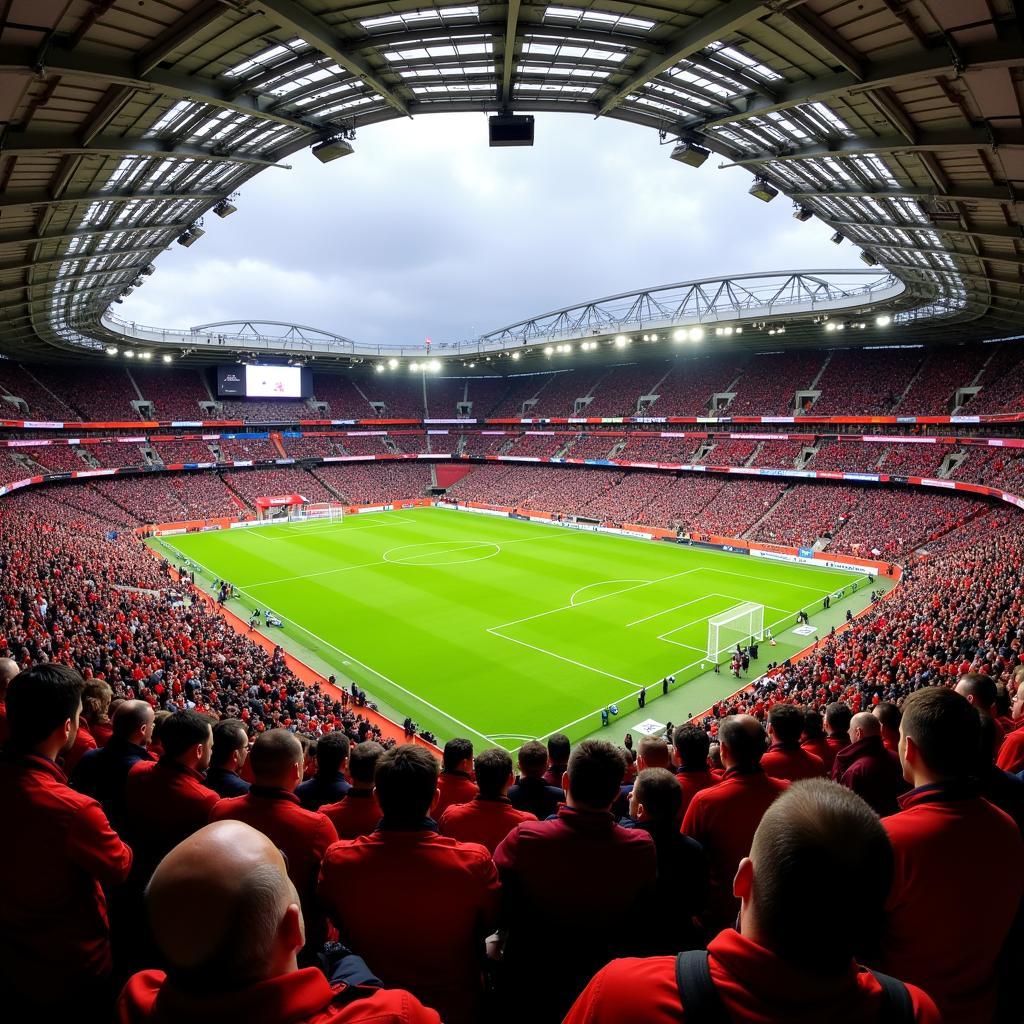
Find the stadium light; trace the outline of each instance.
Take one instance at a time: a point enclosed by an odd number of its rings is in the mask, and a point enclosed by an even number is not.
[[[705,333],[703,327],[694,327],[689,330],[689,340],[693,342],[698,342],[703,340]]]
[[[127,349],[124,353],[125,357],[130,359],[134,358],[135,354],[133,350]]]
[[[830,237],[832,242],[837,245],[841,244],[844,240],[845,236],[841,232],[837,231]]]
[[[711,151],[687,141],[681,141],[672,150],[670,158],[691,167],[698,168],[709,158]]]
[[[186,229],[177,239],[177,243],[187,248],[191,246],[201,237],[205,234],[205,230],[196,224]]]
[[[399,361],[395,358],[389,359],[387,364],[388,368],[392,370],[396,369],[399,365]]]
[[[379,362],[375,367],[375,371],[378,373],[383,373],[385,370],[385,365]]]
[[[222,219],[227,217],[237,211],[237,207],[226,199],[223,199],[213,208],[213,212]]]
[[[420,364],[416,362],[412,362],[408,365],[411,372],[417,372],[420,368]]]
[[[766,180],[757,177],[751,186],[748,193],[764,202],[771,202],[778,194],[778,190]]]
[[[108,356],[115,356],[119,353],[117,347],[112,346],[108,346],[105,351]]]
[[[544,347],[544,354],[549,357],[554,353],[554,349],[551,345]]]
[[[172,355],[165,353],[162,357],[162,361],[166,364],[172,363]]]
[[[619,334],[614,341],[615,346],[619,348],[623,348],[629,344],[630,340],[627,336]]]
[[[476,364],[475,362],[470,362],[468,365],[469,368],[475,368]]]
[[[427,369],[432,372],[436,372],[440,371],[442,365],[440,361],[436,359],[431,359],[426,365]]]
[[[794,204],[794,208],[792,216],[799,222],[805,222],[813,217],[813,211],[798,204]]]
[[[656,334],[652,334],[650,338],[651,342],[655,342],[659,340],[659,336]]]
[[[885,314],[877,316],[875,322],[876,326],[881,327],[889,326],[891,324],[892,320],[891,316]]]
[[[510,355],[513,361],[518,361],[520,358],[520,353],[518,352],[514,352]]]
[[[673,332],[672,340],[676,342],[681,342],[685,340],[687,332],[682,329],[678,329]]]
[[[836,330],[836,326],[835,322],[830,321],[825,323],[825,330],[828,332],[832,332]]]
[[[139,358],[145,360],[152,360],[152,353],[147,351],[139,353]]]

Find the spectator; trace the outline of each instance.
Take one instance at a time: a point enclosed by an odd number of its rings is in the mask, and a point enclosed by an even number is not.
[[[643,735],[640,740],[635,751],[626,746],[624,753],[627,763],[627,773],[617,799],[612,808],[612,813],[617,819],[629,817],[629,799],[639,773],[648,768],[668,769],[671,764],[671,756],[668,744],[661,737]],[[634,759],[633,770],[631,776],[629,766],[630,756]],[[633,741],[627,733],[627,738]]]
[[[63,767],[68,776],[72,775],[81,759],[87,751],[96,749],[100,744],[92,729],[108,722],[107,714],[112,698],[112,691],[109,685],[101,680],[90,679],[85,681],[85,689],[82,695],[83,710],[75,740],[70,750],[63,756]]]
[[[509,1019],[521,1019],[525,1013],[538,1022],[559,1021],[590,974],[610,959],[636,948],[639,941],[633,926],[634,915],[649,909],[656,882],[656,853],[653,842],[643,830],[629,830],[617,825],[609,810],[618,793],[625,766],[621,752],[609,743],[588,739],[573,749],[567,770],[567,801],[554,820],[521,823],[498,847],[493,856],[504,885],[503,922],[507,935],[504,952],[502,1003]]]
[[[692,1019],[746,1021],[780,1024],[829,1021],[835,1024],[867,1024],[901,1019],[896,998],[886,997],[879,977],[855,962],[857,951],[878,927],[883,915],[882,900],[893,876],[892,851],[876,816],[855,795],[821,779],[798,782],[767,810],[755,833],[749,856],[742,858],[734,884],[741,903],[739,930],[726,929],[710,942],[706,953],[690,954],[689,964],[707,968],[708,979],[703,983],[686,970],[681,992],[675,956],[616,961],[605,968],[587,986],[566,1018],[565,1024],[615,1024],[633,1020],[653,1024],[679,1024]],[[860,880],[857,895],[841,914],[822,913],[821,894],[846,877]],[[905,986],[914,1012],[907,1018],[922,1024],[938,1024],[941,1018],[930,996],[912,985]]]
[[[10,658],[1,657],[0,662],[0,751],[4,748],[9,734],[7,720],[6,699],[7,691],[11,681],[17,676],[20,670],[17,662]]]
[[[1024,728],[1017,728],[1008,734],[1001,745],[999,745],[996,762],[1000,769],[1008,772],[1017,773],[1024,770]]]
[[[514,808],[507,795],[513,781],[511,756],[501,748],[492,748],[479,753],[475,760],[475,774],[479,791],[477,796],[467,803],[451,805],[440,817],[439,829],[442,834],[466,843],[477,843],[486,847],[491,854],[513,828],[524,821],[537,821],[536,815]]]
[[[717,784],[718,780],[713,777],[709,767],[709,755],[710,741],[706,731],[694,725],[681,725],[676,728],[672,739],[677,766],[676,776],[683,793],[681,812],[684,817],[694,794]]]
[[[549,762],[548,767],[544,774],[544,780],[548,785],[564,789],[564,776],[567,770],[571,748],[569,738],[561,733],[555,733],[550,736],[547,742],[547,749]]]
[[[439,1012],[446,1024],[469,1024],[480,1019],[483,990],[480,972],[485,939],[496,923],[500,888],[494,865],[486,848],[440,836],[429,814],[438,801],[438,765],[434,757],[422,747],[405,743],[383,754],[377,763],[375,777],[376,795],[384,815],[378,827],[369,835],[335,843],[326,854],[321,869],[319,891],[321,902],[344,942],[369,962],[385,984],[407,988]]]
[[[229,718],[220,720],[213,728],[213,740],[210,764],[205,777],[205,786],[223,798],[242,796],[249,792],[250,784],[241,778],[240,773],[249,755],[249,737],[244,724],[240,719]]]
[[[124,829],[125,809],[125,790],[129,773],[136,763],[151,760],[148,750],[155,716],[152,708],[146,701],[130,700],[121,703],[114,712],[111,738],[106,746],[87,751],[80,761],[72,780],[75,789],[99,801],[109,821],[119,830]]]
[[[443,753],[442,769],[438,784],[438,789],[440,796],[433,813],[439,818],[449,806],[468,802],[477,795],[478,789],[472,778],[473,758],[473,745],[468,739],[456,738],[446,742]]]
[[[978,753],[978,765],[975,774],[980,786],[981,795],[1012,818],[1020,830],[1024,833],[1024,781],[1016,775],[1001,769],[996,765],[992,753],[995,739],[996,721],[993,716],[979,712],[980,732],[981,744]]]
[[[827,773],[831,773],[831,768],[834,761],[834,753],[825,736],[822,717],[819,711],[810,708],[805,711],[804,718],[804,725],[801,744],[804,749],[819,757],[822,761]]]
[[[1022,861],[1024,842],[1012,819],[980,797],[972,777],[981,740],[979,717],[967,700],[947,687],[925,687],[908,697],[902,708],[900,755],[905,778],[915,788],[900,798],[900,812],[883,820],[895,853],[895,874],[887,905],[887,917],[881,945],[881,967],[925,988],[934,998],[946,1024],[972,1024],[993,1019],[997,1000],[996,965],[1019,908],[1024,885],[1020,870],[1001,870]],[[994,873],[999,871],[999,887],[990,885]],[[966,872],[973,872],[974,884],[969,884]]]
[[[792,704],[775,704],[768,713],[767,732],[771,743],[761,762],[762,769],[771,777],[793,782],[808,778],[819,778],[825,776],[825,768],[822,759],[801,746],[801,738],[804,727],[805,715],[802,709]]]
[[[708,893],[708,865],[706,856],[698,843],[680,832],[683,793],[674,775],[664,768],[644,768],[638,776],[629,798],[629,817],[619,824],[647,832],[655,844],[657,862],[656,911],[641,928],[650,953],[670,953],[701,946],[701,918],[706,908]]]
[[[543,820],[557,813],[558,807],[565,799],[564,790],[559,786],[549,785],[545,780],[545,775],[548,764],[548,752],[546,747],[537,740],[525,742],[519,749],[517,759],[520,773],[518,781],[509,789],[508,796],[512,806],[519,810],[530,812],[539,820]]]
[[[955,688],[957,693],[963,696],[980,712],[995,719],[995,708],[997,693],[996,684],[994,680],[988,676],[980,673],[964,673],[958,680]],[[1005,735],[1005,730],[1001,723],[997,722],[994,734],[994,754],[998,752]]]
[[[683,820],[682,831],[700,843],[709,859],[711,886],[708,921],[713,932],[732,924],[739,908],[739,901],[733,894],[732,885],[739,863],[749,852],[753,836],[766,810],[789,783],[766,775],[760,765],[765,746],[765,736],[760,724],[751,716],[739,715],[725,719],[718,728],[721,754],[726,770],[724,778],[718,785],[701,791],[693,797]]]
[[[112,964],[104,889],[124,883],[129,873],[133,854],[112,829],[98,801],[71,789],[56,760],[73,745],[80,715],[84,681],[71,667],[47,663],[29,669],[10,680],[6,696],[9,736],[0,770],[0,816],[9,830],[0,846],[0,983],[3,987],[5,1013],[10,1020],[63,1020],[74,1015],[101,1019],[109,1010],[113,995],[110,983]]]
[[[305,937],[299,897],[289,877],[284,858],[270,839],[239,821],[211,823],[176,847],[159,865],[146,891],[147,910],[168,971],[148,970],[131,977],[118,1002],[118,1024],[172,1024],[234,1020],[255,1024],[358,1024],[440,1024],[437,1014],[421,1005],[408,991],[384,990],[359,958],[350,955],[331,962],[328,977],[315,967],[298,968],[297,956]]]
[[[879,721],[881,728],[881,735],[883,744],[887,750],[898,756],[899,744],[899,731],[902,714],[899,708],[894,704],[888,701],[881,701],[873,708],[872,712]]]
[[[344,731],[336,730],[321,735],[316,744],[316,773],[313,778],[301,783],[295,791],[302,808],[313,811],[318,810],[323,804],[334,803],[344,798],[351,788],[345,777],[349,762],[350,742]]]
[[[349,760],[351,787],[345,797],[339,802],[323,805],[320,809],[334,825],[340,839],[352,839],[368,834],[374,830],[381,818],[381,810],[374,791],[374,776],[377,763],[384,750],[380,744],[373,741],[365,741],[352,748]]]
[[[835,758],[839,750],[849,745],[850,741],[849,730],[852,713],[848,705],[842,702],[833,702],[825,706],[824,716],[826,741],[831,752],[830,758],[824,762],[830,776]]]
[[[860,795],[879,816],[894,814],[898,810],[897,797],[907,790],[898,756],[885,749],[881,736],[881,721],[870,712],[860,712],[851,719],[849,730],[851,743],[837,752],[831,779]]]
[[[333,824],[322,813],[301,809],[295,790],[302,776],[304,761],[301,744],[294,734],[284,729],[274,729],[259,735],[253,747],[250,762],[254,783],[246,795],[219,800],[210,811],[210,822],[231,819],[242,821],[264,833],[285,855],[289,876],[300,897],[311,948],[313,953],[326,935],[316,901],[316,884],[320,864],[330,845],[338,840]]]

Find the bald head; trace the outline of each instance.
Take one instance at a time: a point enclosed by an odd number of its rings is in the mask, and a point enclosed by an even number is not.
[[[849,732],[851,743],[857,742],[862,739],[881,735],[881,721],[869,712],[861,712],[854,715],[850,723]]]
[[[112,731],[114,736],[122,740],[144,746],[150,742],[155,714],[153,709],[147,702],[140,700],[127,700],[119,704],[114,712],[112,720]]]
[[[283,856],[266,836],[242,822],[227,820],[208,825],[178,845],[160,862],[146,889],[146,903],[154,938],[168,962],[175,983],[192,990],[233,990],[295,969],[295,954],[305,941],[298,896],[289,878]]]
[[[286,729],[278,728],[265,732],[257,738],[250,755],[250,762],[256,785],[283,788],[289,791],[293,790],[302,779],[304,763],[303,747],[297,736]]]
[[[13,659],[7,658],[0,658],[0,698],[6,694],[7,687],[11,680],[20,673],[20,669],[17,663]]]
[[[733,715],[724,719],[719,728],[718,736],[721,749],[722,761],[726,768],[737,768],[741,770],[748,770],[758,765],[765,750],[765,734],[760,722],[751,715]]]

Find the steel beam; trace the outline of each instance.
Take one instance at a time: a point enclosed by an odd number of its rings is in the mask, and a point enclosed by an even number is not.
[[[97,228],[74,229],[57,233],[41,235],[31,232],[9,235],[0,235],[0,248],[12,245],[36,245],[73,238],[88,237],[97,237],[110,234],[124,233],[129,234],[153,230],[182,231],[193,223],[194,219],[178,222],[154,222],[142,224],[126,224]]]
[[[837,220],[830,217],[826,221],[834,227],[848,229],[879,230],[894,230],[931,232],[940,235],[951,235],[994,240],[1012,240],[1024,243],[1024,230],[1019,226],[995,225],[985,228],[965,228],[940,224],[893,223],[882,221]],[[869,244],[882,244],[872,240]]]
[[[219,201],[225,193],[192,192],[158,193],[109,193],[99,192],[71,193],[55,198],[43,191],[34,191],[29,193],[0,195],[0,211],[65,206],[69,207],[96,202],[111,203],[118,205],[136,201],[153,202],[172,200]]]
[[[855,198],[898,199],[907,197],[964,202],[988,202],[1013,203],[1024,201],[1024,197],[1018,199],[1009,185],[999,186],[983,182],[962,184],[941,191],[924,186],[910,185],[887,189],[849,188],[810,190],[805,189],[785,190],[786,194],[794,199],[836,199]]]
[[[191,39],[205,30],[229,13],[229,8],[220,0],[205,0],[156,37],[151,44],[142,51],[135,61],[136,73],[140,76],[146,76],[173,53],[188,43]]]
[[[515,47],[517,36],[518,22],[521,0],[507,0],[507,8],[503,50],[500,99],[507,104],[511,101],[512,78],[515,61]]]

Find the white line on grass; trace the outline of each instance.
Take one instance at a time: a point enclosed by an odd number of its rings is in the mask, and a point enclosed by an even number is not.
[[[763,582],[814,591],[816,593],[823,596],[831,591],[824,591],[819,587],[762,577],[730,570],[719,569],[711,566],[704,566],[704,571],[726,574],[751,580],[755,580]],[[858,577],[850,577],[851,580]]]
[[[594,667],[521,640],[507,636],[497,631],[498,627],[486,629],[492,635],[526,647],[538,652],[571,664],[589,671],[608,677],[635,687],[639,685],[634,681]]]
[[[716,596],[727,597],[727,595],[712,594],[706,594],[686,602],[681,603],[636,620],[626,624],[625,629],[661,616],[668,613],[704,600],[709,596]]]
[[[620,579],[616,580],[607,580],[589,584],[579,588],[570,596],[569,605],[575,607],[577,603],[576,600],[577,595],[594,588],[615,583],[638,583],[644,585],[651,581],[636,579]],[[601,596],[606,597],[614,596],[624,591],[619,590]],[[579,604],[587,603],[587,601],[583,601]]]

